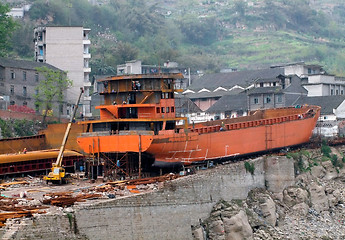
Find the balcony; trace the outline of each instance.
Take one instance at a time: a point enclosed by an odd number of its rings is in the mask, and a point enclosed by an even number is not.
[[[92,42],[88,39],[84,39],[83,42],[84,45],[90,45],[91,43]]]
[[[83,56],[84,59],[90,59],[91,58],[91,54],[89,53],[84,53]]]
[[[89,67],[84,67],[83,70],[84,73],[91,73],[91,68]]]

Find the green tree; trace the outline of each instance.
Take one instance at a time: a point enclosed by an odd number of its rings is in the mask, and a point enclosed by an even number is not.
[[[0,2],[0,56],[5,56],[8,54],[8,50],[11,44],[10,43],[11,36],[13,31],[14,31],[16,24],[12,17],[7,15],[7,14],[10,10],[9,6],[5,4]]]
[[[47,66],[36,68],[36,71],[43,75],[44,79],[39,84],[36,88],[37,92],[34,97],[35,97],[35,104],[39,106],[43,106],[45,111],[44,111],[42,123],[45,124],[48,111],[52,109],[53,103],[55,99],[61,105],[64,99],[64,91],[68,89],[68,88],[72,86],[72,80],[68,79],[65,72],[60,71],[48,68]],[[59,112],[59,119],[60,117],[60,110]]]
[[[26,22],[22,21],[20,25],[13,33],[12,39],[13,47],[13,51],[15,51],[18,55],[22,57],[31,58],[34,51],[34,46],[32,43],[32,35],[34,27],[34,25],[30,22]]]

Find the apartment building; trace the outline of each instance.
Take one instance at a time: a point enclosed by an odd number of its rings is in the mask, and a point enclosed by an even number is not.
[[[90,29],[79,26],[72,27],[50,26],[46,26],[44,27],[37,27],[34,31],[35,53],[35,61],[40,62],[47,63],[60,69],[67,72],[67,77],[73,81],[73,86],[67,90],[66,100],[69,104],[66,111],[66,118],[72,111],[72,106],[76,101],[80,92],[80,88],[83,87],[85,91],[81,100],[82,107],[81,111],[85,117],[92,117],[91,108],[91,100],[90,91],[91,83],[89,80],[89,75],[91,71],[89,64],[91,56],[89,49],[91,43],[88,36],[89,36]]]
[[[21,106],[25,106],[36,111],[38,113],[42,113],[43,108],[40,109],[38,105],[36,105],[34,96],[38,91],[36,88],[40,81],[44,80],[44,76],[35,69],[45,66],[55,71],[61,71],[61,70],[50,65],[45,63],[40,63],[32,61],[9,59],[11,58],[0,58],[0,109],[7,109],[11,105]],[[53,115],[57,116],[67,114],[62,112],[65,110],[66,111],[67,106],[66,102],[53,103]]]

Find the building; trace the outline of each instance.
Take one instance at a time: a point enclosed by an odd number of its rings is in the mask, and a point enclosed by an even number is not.
[[[91,56],[89,49],[91,43],[88,37],[90,30],[79,26],[77,27],[69,27],[48,26],[44,27],[39,27],[34,29],[35,55],[35,61],[40,62],[47,63],[67,72],[67,77],[73,81],[73,86],[67,90],[66,100],[70,104],[66,111],[68,116],[71,113],[72,107],[75,103],[78,97],[81,87],[84,87],[84,94],[81,100],[82,108],[82,112],[85,117],[91,117],[91,101],[90,90],[91,84],[89,80],[89,75],[91,71],[89,64]]]
[[[302,83],[304,87],[308,92],[308,96],[312,97],[313,96],[320,96],[345,95],[345,79],[342,77],[336,77],[335,75],[329,74],[324,70],[323,70],[322,66],[313,64],[305,64],[303,61],[298,63],[293,63],[284,65],[276,66],[271,67],[274,68],[284,68],[284,75],[288,76],[291,75],[296,75],[302,79]]]
[[[281,68],[267,68],[269,69],[250,70],[246,71],[217,73],[211,74],[206,74],[202,76],[198,79],[193,82],[184,93],[188,97],[201,109],[204,111],[206,111],[222,97],[226,95],[232,95],[237,94],[243,91],[254,87],[254,83],[259,79],[274,79],[278,76],[283,74],[285,71]]]
[[[190,72],[189,68],[188,70],[184,68],[180,68],[176,62],[172,62],[168,61],[163,64],[163,66],[155,65],[143,65],[141,61],[139,60],[134,60],[130,61],[126,61],[126,63],[117,66],[117,75],[143,74],[169,73],[180,73],[184,74],[185,79],[181,79],[175,80],[175,89],[186,89],[188,85],[190,82]]]
[[[17,60],[6,58],[0,58],[0,109],[7,109],[9,105],[26,106],[29,108],[33,109],[38,113],[44,109],[39,109],[39,107],[35,105],[35,101],[34,96],[37,92],[36,88],[39,83],[44,77],[39,74],[36,70],[36,68],[45,66],[49,68],[57,71],[61,71],[61,70],[48,64],[22,60]],[[67,102],[53,104],[53,114],[56,116],[65,114],[61,110],[67,108]]]
[[[247,90],[248,102],[248,110],[252,110],[283,107],[295,105],[299,98],[303,96],[307,96],[308,92],[302,85],[302,80],[297,75],[283,76],[285,75],[280,75],[275,78],[261,79],[257,79],[254,84],[254,88]]]
[[[300,98],[296,103],[300,105],[304,104],[321,106],[321,113],[316,127],[313,133],[327,137],[345,136],[345,100],[343,96],[336,95],[338,96],[327,96],[307,97],[305,96]]]

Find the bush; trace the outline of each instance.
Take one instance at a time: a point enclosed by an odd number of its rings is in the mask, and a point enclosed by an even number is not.
[[[323,143],[322,142],[321,150],[322,154],[327,157],[332,157],[330,156],[331,150],[331,148],[327,145]]]
[[[246,172],[250,172],[253,176],[254,174],[255,168],[254,163],[245,162],[244,165],[244,166],[246,170]]]

